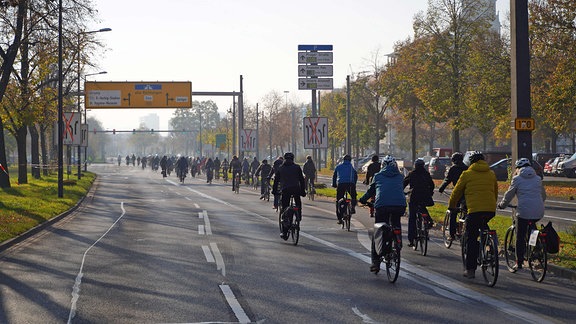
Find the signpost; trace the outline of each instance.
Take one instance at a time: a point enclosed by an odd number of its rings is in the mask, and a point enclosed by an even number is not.
[[[516,118],[515,121],[515,130],[520,131],[533,131],[535,128],[535,122],[533,118]]]
[[[301,77],[327,76],[333,76],[333,66],[331,65],[299,65],[298,68],[298,76]]]
[[[258,149],[256,147],[257,141],[256,137],[257,135],[256,131],[253,129],[243,129],[240,133],[240,139],[241,151],[248,152],[254,152]]]
[[[299,84],[298,82],[299,88],[299,90],[330,89],[333,89],[333,79],[331,78],[299,78]]]
[[[64,126],[63,131],[63,145],[73,145],[77,146],[81,144],[81,135],[80,114],[77,112],[64,112],[63,115],[63,122]]]
[[[191,108],[192,104],[192,87],[191,82],[99,82],[89,81],[84,84],[86,102],[85,105],[87,109],[108,108]]]
[[[333,62],[333,52],[299,52],[298,55],[298,64],[332,64]]]

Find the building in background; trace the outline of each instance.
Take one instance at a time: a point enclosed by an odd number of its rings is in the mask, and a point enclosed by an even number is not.
[[[151,113],[145,116],[141,117],[140,118],[140,125],[143,125],[145,128],[150,129],[159,130],[160,128],[160,118],[158,114],[154,113]]]

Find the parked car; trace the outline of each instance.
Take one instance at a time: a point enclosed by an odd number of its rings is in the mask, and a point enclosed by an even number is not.
[[[506,158],[500,160],[494,164],[490,165],[490,169],[494,172],[498,181],[507,181],[509,176],[509,167],[511,162],[511,158]]]
[[[557,157],[551,162],[550,167],[550,175],[554,176],[558,176],[563,175],[558,172],[558,167],[561,162],[566,158],[564,157],[566,156],[562,155]]]
[[[576,153],[559,163],[557,169],[558,174],[564,175],[565,176],[569,178],[576,178]]]
[[[554,158],[550,158],[549,160],[544,163],[543,172],[543,174],[548,176],[552,175],[552,162],[556,159]]]
[[[443,179],[445,174],[446,168],[447,166],[451,164],[451,158],[449,157],[433,157],[430,161],[428,166],[428,170],[433,179]]]

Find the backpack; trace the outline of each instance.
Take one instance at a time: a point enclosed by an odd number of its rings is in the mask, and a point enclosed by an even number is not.
[[[547,225],[543,227],[542,232],[546,234],[546,248],[548,253],[555,254],[559,252],[560,240],[559,236],[556,231],[553,227],[551,221],[549,221]]]

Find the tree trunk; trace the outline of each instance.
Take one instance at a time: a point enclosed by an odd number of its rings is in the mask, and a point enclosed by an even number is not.
[[[40,125],[40,142],[42,166],[41,165],[42,173],[45,177],[49,175],[49,156],[47,148],[46,137],[46,133],[47,127],[45,126]]]
[[[27,184],[27,152],[26,148],[27,128],[26,126],[20,126],[16,131],[16,138],[18,153],[18,184]]]
[[[40,163],[39,140],[39,134],[35,124],[29,126],[29,130],[31,138],[31,173],[33,178],[39,179],[41,174],[40,173]]]
[[[0,166],[3,166],[0,169],[0,188],[10,188],[10,180],[8,172],[5,143],[4,134],[4,128],[3,123],[0,117]]]

